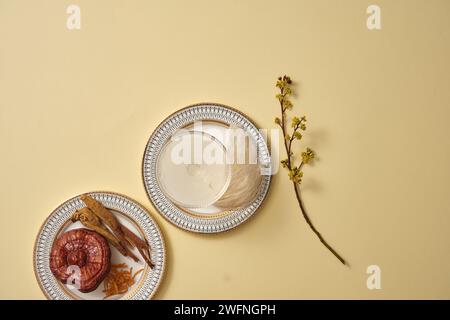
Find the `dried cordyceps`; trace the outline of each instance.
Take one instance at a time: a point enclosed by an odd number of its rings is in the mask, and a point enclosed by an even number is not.
[[[302,140],[302,131],[306,131],[306,119],[304,116],[300,118],[294,116],[291,121],[292,133],[288,134],[286,111],[292,109],[293,105],[289,98],[292,93],[292,79],[285,75],[283,77],[279,77],[276,86],[280,91],[276,96],[280,104],[281,110],[281,119],[278,117],[275,118],[275,123],[280,126],[283,133],[285,147],[287,155],[286,159],[281,160],[282,167],[287,169],[289,177],[293,184],[297,200],[301,211],[304,218],[312,230],[318,237],[322,244],[326,247],[339,259],[342,264],[346,264],[345,260],[328,244],[314,226],[311,221],[305,209],[301,198],[300,185],[303,177],[303,173],[302,169],[304,165],[310,163],[315,157],[315,153],[312,149],[308,148],[303,152],[301,154],[301,159],[300,163],[297,167],[294,162],[294,154],[292,150],[292,145],[294,140]]]
[[[104,283],[104,289],[105,297],[102,299],[105,299],[115,295],[124,294],[136,283],[136,277],[145,270],[143,268],[139,270],[133,274],[133,268],[130,268],[124,263],[121,264],[115,264],[111,266],[111,270],[107,277],[105,278]]]

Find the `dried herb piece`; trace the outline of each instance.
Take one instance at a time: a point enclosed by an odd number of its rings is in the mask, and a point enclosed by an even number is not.
[[[109,240],[113,246],[117,248],[122,255],[131,257],[134,261],[138,262],[140,260],[131,252],[131,248],[137,248],[140,254],[147,264],[152,268],[154,266],[151,260],[150,247],[146,240],[141,239],[130,230],[120,223],[114,215],[98,201],[86,194],[80,197],[87,207],[76,211],[72,217],[72,221],[74,222],[79,220],[85,226],[94,230],[101,234]]]
[[[275,123],[281,127],[284,139],[284,144],[287,156],[286,159],[281,160],[282,167],[288,169],[288,175],[293,184],[296,196],[300,209],[305,220],[312,230],[317,236],[321,242],[341,263],[345,265],[346,261],[327,243],[312,223],[306,211],[301,198],[301,194],[300,185],[302,181],[303,175],[302,169],[304,165],[309,163],[315,158],[316,154],[312,149],[308,148],[300,155],[301,162],[297,167],[294,162],[294,154],[292,150],[292,145],[295,140],[301,140],[303,136],[301,132],[306,130],[306,117],[299,118],[295,116],[292,118],[290,126],[293,130],[290,134],[288,130],[287,116],[286,112],[293,109],[293,105],[289,98],[292,93],[292,79],[285,75],[283,77],[279,77],[276,83],[276,87],[281,91],[276,95],[277,100],[279,101],[281,113],[281,118],[277,117],[275,119]]]
[[[123,264],[115,264],[111,266],[111,271],[105,279],[104,284],[104,290],[105,296],[103,299],[109,298],[108,297],[120,294],[125,294],[135,283],[136,276],[145,270],[143,269],[139,270],[133,274],[133,269],[128,267],[126,264],[122,263]]]
[[[74,213],[71,218],[72,222],[80,221],[83,225],[95,231],[107,239],[123,256],[127,256],[131,258],[136,262],[140,261],[127,247],[122,245],[117,237],[109,231],[109,230],[101,221],[98,216],[93,213],[89,208],[86,207],[78,210]]]

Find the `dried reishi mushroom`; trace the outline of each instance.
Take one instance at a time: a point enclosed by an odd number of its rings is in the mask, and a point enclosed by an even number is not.
[[[61,235],[54,243],[51,251],[50,260],[50,268],[55,277],[63,283],[67,283],[70,277],[75,280],[75,285],[79,285],[79,291],[85,293],[95,290],[105,278],[109,272],[111,267],[111,252],[108,244],[104,237],[93,231],[83,228],[69,231]]]

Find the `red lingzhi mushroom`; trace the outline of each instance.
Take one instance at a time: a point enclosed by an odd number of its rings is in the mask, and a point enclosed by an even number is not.
[[[50,268],[55,277],[63,283],[71,282],[74,279],[79,291],[85,293],[95,290],[105,278],[109,272],[111,267],[111,254],[109,246],[104,237],[93,231],[83,228],[69,231],[61,235],[54,243],[51,251],[50,260]]]

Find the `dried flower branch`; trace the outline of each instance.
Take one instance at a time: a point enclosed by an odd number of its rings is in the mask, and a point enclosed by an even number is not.
[[[304,207],[301,197],[300,185],[302,181],[303,175],[302,169],[304,165],[309,163],[316,157],[315,153],[312,149],[308,148],[303,152],[301,154],[301,160],[299,165],[295,167],[294,158],[294,154],[292,150],[292,145],[295,140],[301,140],[303,136],[301,132],[306,130],[306,119],[304,116],[300,118],[294,116],[291,121],[292,132],[288,134],[287,117],[286,112],[292,109],[293,105],[289,98],[292,93],[292,87],[291,89],[292,80],[286,75],[282,77],[279,77],[276,86],[281,91],[276,96],[280,104],[281,112],[281,119],[278,117],[275,118],[275,123],[281,127],[284,139],[284,144],[287,156],[286,159],[281,160],[282,167],[288,169],[288,175],[293,184],[296,196],[300,209],[305,220],[312,230],[318,237],[322,244],[339,259],[342,264],[346,264],[345,260],[327,243],[312,223]]]

